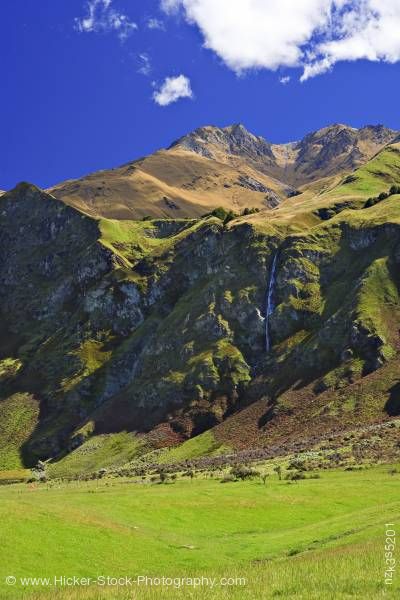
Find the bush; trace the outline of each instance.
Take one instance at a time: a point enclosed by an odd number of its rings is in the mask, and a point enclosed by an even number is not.
[[[224,483],[233,482],[237,481],[237,480],[233,475],[229,474],[227,474],[221,479],[220,483]]]
[[[260,209],[258,208],[251,208],[247,207],[242,211],[241,215],[244,216],[245,216],[258,213],[260,212]]]
[[[290,461],[288,466],[287,468],[288,470],[292,470],[294,469],[298,471],[305,471],[308,469],[307,468],[304,461],[298,459],[294,459]]]
[[[306,476],[304,472],[302,471],[298,471],[291,473],[287,474],[285,479],[288,480],[292,481],[296,481],[304,479],[306,479]]]
[[[373,206],[377,204],[377,203],[386,199],[392,195],[400,194],[400,186],[396,185],[392,185],[388,192],[382,192],[376,197],[372,197],[367,200],[364,205],[364,208],[368,208]]]
[[[226,215],[224,220],[223,221],[224,225],[225,225],[237,217],[237,216],[231,209]]]
[[[158,474],[159,475],[160,483],[165,483],[168,479],[168,473],[161,469]]]
[[[225,220],[228,214],[228,210],[227,212],[223,207],[217,207],[212,211],[202,216],[207,217],[213,216],[223,221]]]
[[[366,208],[368,208],[374,206],[376,203],[376,199],[374,198],[369,198],[366,202],[364,206]]]
[[[254,477],[259,476],[259,472],[244,465],[238,465],[233,467],[232,466],[230,473],[235,479],[240,479],[242,480],[254,478]]]

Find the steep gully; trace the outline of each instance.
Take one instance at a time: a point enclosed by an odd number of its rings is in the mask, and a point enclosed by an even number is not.
[[[276,270],[277,264],[278,252],[276,252],[273,259],[270,274],[268,287],[266,295],[265,320],[265,328],[266,352],[269,353],[271,349],[272,344],[271,343],[270,320],[270,316],[275,308],[274,301],[274,291],[276,279]]]

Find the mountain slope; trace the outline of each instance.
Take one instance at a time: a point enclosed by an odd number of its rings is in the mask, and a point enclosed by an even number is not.
[[[244,163],[234,166],[213,160],[177,148],[166,151],[161,151],[144,159],[110,171],[99,172],[77,181],[66,182],[49,191],[58,198],[94,216],[123,219],[142,218],[146,216],[177,218],[199,216],[221,206],[228,210],[239,211],[247,206],[262,209],[275,204],[287,195],[287,186],[261,173],[255,171]]]
[[[248,132],[243,125],[235,125],[226,128],[206,127],[198,129],[174,143],[171,148],[181,148],[216,160],[235,165],[239,158],[254,168],[268,175],[273,176],[289,185],[300,186],[324,177],[353,170],[371,158],[386,145],[393,141],[399,132],[380,126],[367,126],[361,129],[352,128],[345,125],[333,125],[307,135],[302,141],[285,144],[271,144],[264,139]]]
[[[318,180],[326,178],[348,173],[366,162],[397,136],[398,132],[379,126],[369,126],[358,130],[342,125],[335,125],[308,135],[301,142],[277,145],[271,144],[261,137],[251,134],[241,124],[224,128],[208,127],[200,128],[178,140],[169,148],[116,169],[101,171],[80,179],[62,183],[49,190],[59,199],[93,216],[122,219],[142,218],[149,215],[155,217],[197,217],[220,206],[238,213],[246,207],[262,209],[273,208],[296,192],[299,187],[304,192]]]
[[[394,144],[353,174],[354,182],[340,184],[331,199],[328,192],[312,199],[304,194],[286,200],[277,209],[237,219],[227,225],[215,217],[134,221],[93,218],[26,183],[0,197],[0,438],[6,442],[0,449],[0,468],[34,464],[38,458],[59,458],[100,435],[128,431],[135,435],[121,442],[124,456],[176,443],[211,430],[220,441],[208,448],[263,446],[270,440],[299,439],[307,423],[323,436],[341,426],[360,426],[389,419],[400,411],[395,395],[399,350],[400,309],[399,305],[400,197],[395,194],[366,209],[362,200],[325,220],[318,211],[324,205],[334,206],[344,186],[368,179],[368,190],[384,191],[397,178],[398,150]],[[266,290],[271,288],[271,268],[276,263],[268,321],[271,352],[266,352]],[[250,430],[239,425],[247,413],[252,420]],[[234,431],[238,427],[243,434],[239,442]]]
[[[370,159],[385,146],[393,141],[397,135],[396,131],[380,126],[366,126],[358,130],[344,125],[334,125],[310,134],[297,144],[294,163],[288,165],[287,176],[295,185],[303,185],[315,179],[345,172],[352,171]]]

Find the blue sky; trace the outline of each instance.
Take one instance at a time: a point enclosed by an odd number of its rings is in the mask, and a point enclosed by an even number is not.
[[[165,146],[192,129],[206,124],[225,125],[241,122],[250,130],[274,142],[284,142],[301,138],[305,134],[335,121],[357,126],[378,122],[400,130],[398,93],[400,89],[400,35],[400,3],[394,0],[378,0],[387,12],[378,14],[373,0],[297,0],[301,13],[293,15],[291,9],[274,24],[273,4],[284,8],[288,0],[229,0],[176,0],[108,0],[2,0],[0,4],[0,67],[2,71],[0,101],[0,189],[9,189],[22,179],[44,187],[100,169],[117,166]],[[162,85],[170,77],[170,91],[187,95],[168,104],[174,97]],[[370,3],[371,12],[365,13],[365,3]],[[324,19],[329,9],[329,15],[329,28]]]

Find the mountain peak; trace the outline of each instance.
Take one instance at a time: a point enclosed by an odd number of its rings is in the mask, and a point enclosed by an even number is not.
[[[44,195],[48,195],[35,185],[28,182],[23,181],[18,183],[15,187],[8,191],[3,193],[0,192],[0,196],[4,199],[9,198],[13,200],[18,201],[21,199],[31,201],[40,199]]]
[[[212,126],[201,127],[174,142],[169,149],[176,148],[180,148],[194,152],[208,158],[217,159],[221,159],[222,155],[235,156],[245,156],[247,159],[259,161],[260,157],[266,158],[270,161],[274,161],[274,156],[271,149],[271,144],[262,137],[255,135],[247,130],[243,124],[237,123],[223,128]]]
[[[272,197],[284,200],[300,188],[327,177],[346,175],[368,161],[387,145],[399,139],[399,133],[380,125],[367,125],[359,129],[340,123],[335,123],[308,134],[302,140],[283,144],[272,144],[263,137],[250,132],[243,123],[236,123],[220,127],[210,124],[198,128],[177,140],[167,149],[116,169],[95,173],[81,179],[60,184],[51,190],[54,195],[90,214],[125,219],[150,215],[175,217],[200,215],[219,206],[229,209],[247,206],[265,208]]]

